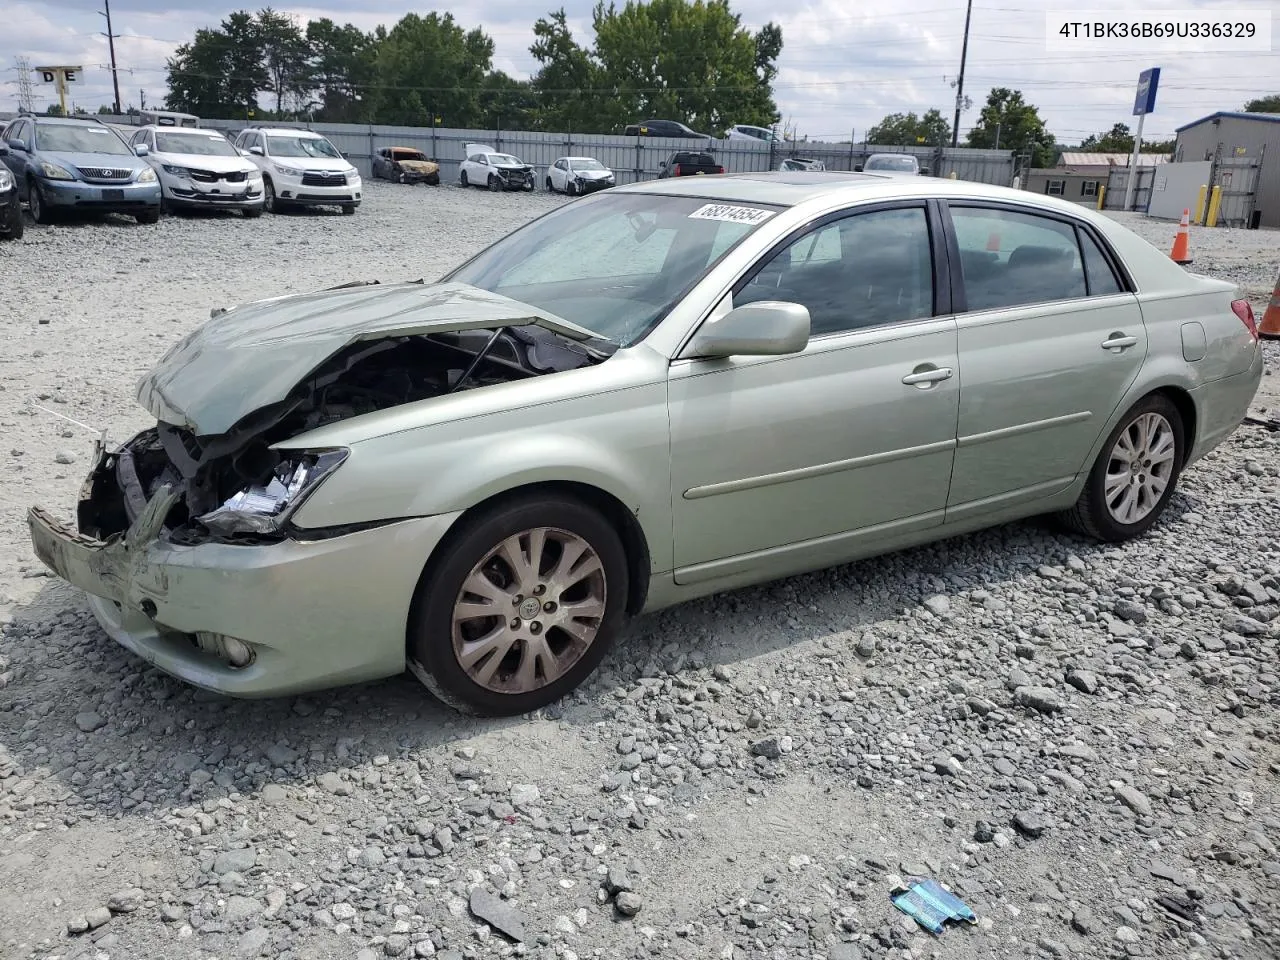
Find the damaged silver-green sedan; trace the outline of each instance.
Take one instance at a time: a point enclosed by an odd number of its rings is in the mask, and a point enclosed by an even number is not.
[[[136,396],[157,424],[115,449],[99,449],[71,528],[37,507],[28,514],[34,550],[51,569],[84,592],[109,635],[153,664],[204,688],[241,696],[284,695],[411,671],[447,703],[491,715],[531,711],[564,695],[592,673],[629,616],[690,598],[863,557],[1034,514],[1061,512],[1075,529],[1114,542],[1143,533],[1162,514],[1181,472],[1240,424],[1262,373],[1254,317],[1232,285],[1190,274],[1110,219],[1072,204],[978,184],[913,177],[802,172],[677,179],[625,186],[566,204],[499,241],[438,283],[357,284],[225,310],[176,345],[141,382]]]

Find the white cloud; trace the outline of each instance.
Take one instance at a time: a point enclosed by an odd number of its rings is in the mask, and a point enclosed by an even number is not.
[[[810,0],[787,6],[772,0],[740,0],[734,5],[752,30],[771,19],[782,24],[784,44],[775,91],[781,111],[803,134],[847,139],[851,130],[858,136],[888,113],[939,108],[950,121],[956,95],[949,83],[958,74],[965,0],[866,0],[855,9],[841,0]],[[1175,127],[1219,109],[1238,109],[1249,98],[1277,92],[1274,78],[1280,76],[1280,42],[1268,53],[1161,56],[1157,64],[1139,51],[1070,54],[1046,49],[1044,5],[1036,0],[975,0],[964,88],[975,104],[962,118],[961,134],[976,120],[979,106],[993,85],[1021,89],[1060,140],[1071,141],[1121,122],[1132,124],[1131,106],[1138,73],[1150,65],[1163,67],[1157,112],[1146,119],[1145,134],[1152,137],[1170,137]],[[0,22],[6,25],[0,47],[0,110],[16,109],[15,57],[83,64],[87,70],[74,92],[75,102],[91,110],[113,100],[104,21],[89,0],[48,0],[42,3],[0,1]],[[165,58],[200,26],[214,25],[236,6],[200,6],[189,0],[119,0],[113,13],[122,100],[136,104],[142,89],[153,104],[163,95]],[[533,21],[545,12],[520,0],[476,0],[454,12],[463,26],[482,25],[496,41],[495,67],[524,77],[536,66],[528,52]],[[275,6],[303,17],[326,16],[367,29],[392,23],[411,7],[344,9],[316,0],[307,6]],[[591,0],[574,0],[565,4],[580,41],[586,41]],[[1218,0],[1182,0],[1179,8],[1237,10],[1249,4]],[[1107,6],[1118,13],[1146,11],[1151,6],[1143,0],[1115,0]],[[37,86],[40,107],[55,99],[52,87]]]

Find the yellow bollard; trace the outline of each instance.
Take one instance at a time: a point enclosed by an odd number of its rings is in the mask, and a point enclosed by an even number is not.
[[[1206,225],[1209,227],[1215,227],[1219,216],[1221,201],[1221,186],[1215,185],[1212,190],[1208,211],[1207,221]]]
[[[1206,211],[1207,185],[1200,185],[1195,211],[1195,215],[1192,222],[1198,225],[1203,225]]]
[[[1098,186],[1096,209],[1100,211],[1103,210],[1104,204],[1104,200],[1107,188],[1105,184]]]

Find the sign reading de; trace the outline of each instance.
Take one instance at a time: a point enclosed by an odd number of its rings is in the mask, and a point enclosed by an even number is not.
[[[66,113],[66,97],[68,83],[78,82],[78,76],[84,67],[78,65],[72,66],[65,65],[61,66],[43,66],[34,68],[34,72],[40,74],[43,82],[55,84],[63,112]]]
[[[1140,76],[1133,111],[1134,116],[1145,115],[1154,111],[1160,71],[1159,66],[1142,72]]]

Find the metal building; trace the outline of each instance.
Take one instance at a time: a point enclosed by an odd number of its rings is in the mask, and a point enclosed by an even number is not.
[[[1280,227],[1280,114],[1221,111],[1178,128],[1174,162],[1210,161],[1213,165],[1210,185],[1222,186],[1221,223],[1231,226]]]

